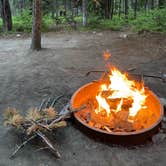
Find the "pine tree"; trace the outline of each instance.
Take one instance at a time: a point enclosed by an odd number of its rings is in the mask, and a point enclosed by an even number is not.
[[[40,50],[41,48],[41,29],[42,13],[42,0],[33,0],[33,18],[32,33],[32,38],[31,49],[36,50]]]

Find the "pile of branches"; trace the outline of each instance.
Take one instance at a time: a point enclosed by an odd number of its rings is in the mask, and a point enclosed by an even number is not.
[[[43,102],[40,107],[41,108],[33,108],[28,111],[27,112],[25,116],[21,115],[15,108],[8,108],[4,113],[4,124],[8,126],[11,126],[17,129],[22,133],[26,135],[27,139],[19,146],[17,148],[12,154],[10,157],[11,158],[15,157],[16,153],[22,148],[30,141],[36,138],[38,138],[42,139],[48,149],[58,158],[62,157],[61,156],[55,145],[53,145],[46,135],[49,133],[51,134],[54,130],[61,127],[65,127],[67,124],[65,120],[70,117],[72,112],[79,111],[77,110],[70,111],[68,103],[60,112],[56,111],[52,104],[43,108]]]

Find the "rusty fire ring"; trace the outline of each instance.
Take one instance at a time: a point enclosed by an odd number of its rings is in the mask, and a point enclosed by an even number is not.
[[[92,138],[98,141],[107,142],[114,143],[112,144],[131,145],[142,144],[146,142],[152,138],[152,136],[158,132],[161,126],[161,123],[164,113],[163,107],[160,102],[158,98],[153,92],[149,90],[150,93],[154,99],[159,105],[159,110],[158,110],[160,115],[157,121],[151,127],[137,131],[129,132],[109,132],[99,129],[90,126],[79,118],[77,115],[77,113],[74,113],[74,116],[76,121],[77,127],[87,135]],[[76,98],[79,98],[79,93],[84,93],[86,94],[89,87],[99,84],[96,82],[92,82],[87,84],[86,84],[78,89],[73,95],[71,99],[70,104],[71,109],[75,108],[74,107],[75,102]]]

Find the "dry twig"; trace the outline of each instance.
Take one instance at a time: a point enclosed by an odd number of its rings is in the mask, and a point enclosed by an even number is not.
[[[61,156],[59,152],[53,145],[50,141],[42,132],[38,131],[36,133],[46,144],[53,153],[57,158],[60,158]]]
[[[37,136],[35,135],[33,135],[25,141],[19,146],[16,148],[16,149],[9,158],[12,159],[14,158],[18,151],[22,148],[29,142]]]
[[[18,129],[23,133],[27,135],[28,137],[21,145],[17,147],[17,148],[12,154],[9,158],[13,158],[17,153],[20,150],[30,141],[38,136],[39,137],[43,140],[52,153],[58,158],[62,157],[61,156],[57,149],[55,147],[47,137],[44,133],[52,132],[52,130],[62,127],[65,127],[67,124],[65,120],[66,119],[70,117],[72,113],[80,110],[86,107],[81,107],[78,109],[74,110],[70,110],[70,104],[67,104],[60,112],[60,113],[57,112],[54,107],[56,102],[61,98],[64,96],[62,95],[55,98],[51,103],[51,101],[50,97],[48,100],[43,100],[38,109],[34,108],[28,111],[25,117],[22,116],[17,110],[12,108],[8,108],[5,112],[4,117],[4,123],[7,125],[13,126]]]

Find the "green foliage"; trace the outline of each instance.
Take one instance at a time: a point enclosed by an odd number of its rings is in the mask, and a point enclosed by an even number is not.
[[[125,19],[121,18],[116,15],[115,15],[112,20],[110,19],[103,19],[100,17],[94,17],[94,16],[89,18],[88,21],[88,27],[87,25],[86,29],[91,30],[95,30],[99,29],[104,30],[114,30],[116,31],[121,30],[126,23],[125,24]]]
[[[12,17],[13,25],[13,32],[29,32],[27,33],[31,32],[32,28],[32,14],[30,10],[23,10],[21,14],[17,15]],[[44,15],[42,19],[42,31],[46,32],[47,31],[49,30],[50,25],[54,24],[54,20],[51,17],[51,15]],[[2,27],[2,21],[0,18],[0,27]],[[1,32],[1,28],[0,30]]]
[[[141,11],[137,13],[137,17],[135,20],[133,10],[129,10],[128,19],[129,20],[126,20],[124,14],[121,14],[120,18],[118,15],[114,15],[112,20],[110,19],[102,19],[101,17],[93,16],[89,17],[88,20],[88,26],[85,28],[83,29],[92,30],[100,29],[103,30],[109,30],[107,29],[114,30],[120,30],[124,27],[127,26],[131,27],[131,29],[137,32],[143,30],[153,32],[155,31],[166,32],[166,8],[162,8],[164,9],[158,9],[150,10],[147,12],[144,11],[146,10],[139,10]]]
[[[101,19],[100,18],[96,16],[97,17],[93,16],[91,17],[89,17],[88,20],[88,28],[91,29],[97,29],[101,28]]]
[[[148,11],[150,12],[144,13],[146,12],[142,13],[138,13],[138,15],[136,19],[134,20],[129,20],[129,24],[130,24],[133,30],[138,31],[146,30],[149,31],[155,31],[166,32],[166,8],[162,8],[164,9],[157,9]]]
[[[2,19],[0,17],[0,34],[2,31]]]
[[[103,28],[104,29],[119,30],[121,30],[126,24],[125,19],[117,16],[118,15],[115,15],[112,20],[108,19],[106,20],[102,20],[101,24]]]
[[[50,26],[54,24],[54,21],[50,15],[44,15],[42,19],[42,31],[45,32],[49,31]]]
[[[88,22],[88,26],[85,28],[81,26],[82,24],[82,15],[74,17],[70,15],[64,16],[60,16],[57,18],[53,19],[51,14],[49,11],[48,14],[43,14],[42,27],[42,31],[46,32],[50,30],[53,26],[55,29],[57,24],[61,24],[60,26],[64,29],[73,22],[77,22],[77,25],[79,25],[79,29],[84,30],[95,30],[99,29],[104,30],[120,30],[127,26],[127,27],[131,27],[131,29],[137,32],[143,30],[152,32],[155,31],[166,32],[166,8],[158,9],[159,8],[145,12],[145,10],[144,9],[140,9],[137,13],[137,17],[135,20],[134,15],[134,11],[131,9],[129,10],[128,19],[127,21],[123,13],[121,13],[120,18],[118,14],[114,14],[113,19],[105,19],[100,15],[102,14],[97,14],[93,12],[91,14],[89,11]],[[12,17],[13,19],[13,32],[31,32],[32,26],[32,11],[29,9],[25,9],[18,15]],[[2,32],[2,20],[0,17],[0,32]]]
[[[32,28],[32,16],[31,11],[27,10],[23,10],[21,14],[16,16],[12,17],[13,21],[13,31],[20,32],[30,32]]]
[[[78,23],[82,23],[82,16],[78,16],[74,17],[74,20]]]

